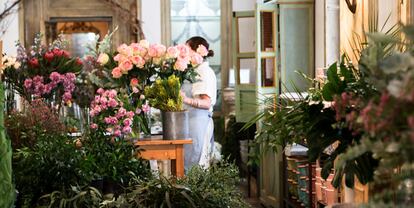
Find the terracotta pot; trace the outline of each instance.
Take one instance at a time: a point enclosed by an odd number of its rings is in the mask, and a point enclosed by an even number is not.
[[[338,200],[337,190],[333,189],[328,189],[327,187],[326,192],[326,202],[328,206],[331,205],[332,205],[338,202],[337,198]]]
[[[316,197],[318,201],[322,201],[322,190],[321,183],[315,182],[315,185]]]

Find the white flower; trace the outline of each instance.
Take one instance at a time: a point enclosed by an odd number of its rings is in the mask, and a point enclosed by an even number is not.
[[[387,89],[391,95],[395,97],[399,97],[401,95],[401,91],[403,87],[403,85],[402,81],[394,79],[390,81],[387,87]]]
[[[0,73],[4,73],[3,72],[6,68],[13,67],[15,69],[19,68],[21,65],[21,63],[17,61],[15,57],[4,56],[1,61],[2,61],[2,67],[0,68],[1,72]]]
[[[109,57],[106,53],[102,53],[100,54],[99,55],[97,61],[99,63],[102,65],[104,65],[109,61]]]
[[[20,68],[21,64],[20,62],[14,62],[16,63],[12,66],[16,69]]]

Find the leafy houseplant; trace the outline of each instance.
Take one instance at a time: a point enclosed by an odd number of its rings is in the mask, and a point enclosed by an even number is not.
[[[111,197],[107,198],[102,196],[98,190],[88,187],[81,189],[75,186],[71,190],[61,191],[56,191],[50,194],[46,195],[42,198],[42,206],[49,206],[63,204],[61,207],[96,207],[99,205],[106,208],[127,207],[158,207],[181,208],[188,208],[203,207],[207,208],[226,207],[236,207],[245,208],[250,207],[243,199],[242,195],[238,189],[237,184],[239,180],[238,175],[238,170],[235,165],[224,162],[222,163],[213,165],[207,169],[195,166],[190,169],[186,177],[181,179],[171,179],[151,177],[147,178],[135,178],[125,190],[126,191],[116,198]]]
[[[12,151],[11,144],[10,140],[6,137],[6,133],[4,127],[4,88],[2,83],[0,83],[0,109],[3,109],[0,113],[0,128],[1,126],[0,133],[0,181],[2,181],[0,185],[0,207],[12,207],[14,200],[15,195],[14,186],[12,180]]]
[[[167,79],[162,79],[158,78],[153,84],[153,85],[145,88],[145,96],[150,101],[150,105],[161,110],[162,112],[163,138],[166,139],[181,139],[188,138],[189,133],[189,129],[188,120],[189,119],[188,112],[183,110],[183,102],[182,97],[180,94],[180,87],[181,89],[180,79],[174,75],[170,75]]]

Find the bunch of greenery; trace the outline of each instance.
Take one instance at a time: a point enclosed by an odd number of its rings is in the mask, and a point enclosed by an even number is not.
[[[4,208],[12,207],[14,201],[15,195],[14,186],[12,180],[12,149],[10,140],[6,137],[6,133],[4,127],[4,111],[2,110],[0,112],[0,182],[1,180],[0,187],[0,207],[6,207]],[[4,108],[4,89],[3,84],[0,84],[0,109],[5,109]]]
[[[16,189],[19,191],[19,200],[18,204],[23,207],[32,207],[36,202],[39,197],[46,193],[49,193],[55,190],[63,190],[73,184],[85,184],[89,182],[82,175],[82,171],[79,167],[79,163],[83,159],[80,151],[75,146],[72,139],[64,135],[39,135],[35,144],[30,147],[22,147],[14,152],[13,157],[13,169],[15,180]]]
[[[183,111],[183,102],[182,98],[180,94],[180,87],[181,89],[180,79],[174,75],[170,75],[167,79],[158,79],[150,86],[145,88],[145,96],[149,101],[151,106],[161,110],[162,111]]]
[[[130,192],[120,197],[117,201],[128,204],[126,207],[178,207],[182,208],[189,207],[239,207],[241,208],[250,206],[244,200],[237,186],[239,179],[239,171],[235,165],[225,162],[213,165],[206,170],[198,166],[191,168],[183,179],[172,179],[168,180],[164,178],[157,179],[157,178],[147,181],[138,181],[136,185],[130,187]]]
[[[388,34],[374,33],[366,35],[368,41],[361,50],[358,70],[344,56],[340,63],[331,65],[327,72],[327,81],[323,83],[313,80],[315,88],[308,89],[309,95],[298,100],[282,99],[276,104],[271,104],[248,125],[259,122],[261,128],[256,139],[256,146],[262,145],[269,149],[278,150],[286,144],[294,142],[305,143],[309,147],[308,154],[310,161],[327,156],[321,174],[325,179],[331,170],[335,169],[333,185],[339,187],[344,176],[347,187],[353,187],[355,176],[363,184],[373,181],[376,191],[381,193],[372,198],[377,201],[374,206],[394,206],[401,202],[412,205],[412,199],[406,196],[414,192],[412,185],[414,176],[413,161],[413,140],[414,114],[413,104],[414,68],[413,47],[412,43],[414,31],[413,26],[403,28],[407,41],[402,41],[399,28],[395,28]],[[325,155],[327,147],[331,147],[329,154]]]
[[[220,164],[216,164],[207,169],[199,167],[193,167],[183,179],[149,177],[151,178],[136,178],[125,191],[125,193],[116,198],[105,198],[95,190],[88,187],[81,190],[77,188],[66,193],[58,192],[44,196],[45,206],[56,205],[66,203],[67,205],[59,207],[69,207],[76,203],[76,206],[85,207],[92,204],[99,204],[99,207],[113,208],[118,207],[126,208],[143,207],[167,207],[171,208],[202,207],[210,208],[223,207],[237,207],[239,208],[250,207],[243,199],[241,193],[238,191],[237,184],[239,180],[238,175],[238,170],[235,165],[224,162]]]
[[[111,192],[113,188],[119,188],[123,186],[127,186],[132,178],[131,172],[140,177],[148,177],[151,173],[146,161],[140,158],[137,158],[138,150],[136,146],[130,141],[122,139],[108,137],[103,131],[94,131],[78,141],[78,146],[82,152],[83,159],[80,164],[79,168],[81,169],[83,174],[82,177],[88,181],[96,181],[103,180],[104,183],[102,188],[104,192]],[[114,190],[115,192],[122,190]]]

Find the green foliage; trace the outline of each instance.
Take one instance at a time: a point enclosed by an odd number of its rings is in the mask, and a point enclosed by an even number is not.
[[[145,97],[150,101],[150,105],[162,111],[183,111],[183,102],[182,98],[180,94],[180,87],[181,89],[180,79],[174,75],[170,75],[167,79],[158,79],[149,87],[145,87]]]
[[[83,207],[100,207],[100,203],[103,199],[103,197],[99,190],[93,187],[88,187],[84,188],[84,190],[77,186],[72,186],[71,189],[65,192],[55,191],[49,194],[42,196],[39,200],[39,204],[37,208],[62,208]]]
[[[61,190],[73,184],[82,184],[89,183],[81,176],[82,170],[79,169],[79,163],[82,159],[81,153],[75,146],[72,140],[66,136],[62,135],[58,136],[42,135],[44,136],[38,136],[36,143],[31,148],[27,147],[24,147],[17,149],[13,156],[13,166],[16,188],[19,192],[20,202],[23,207],[29,207],[36,202],[37,199],[44,194],[57,190]]]
[[[142,177],[148,176],[150,171],[145,160],[135,158],[137,153],[135,148],[131,142],[123,140],[118,141],[112,140],[106,136],[101,132],[97,132],[93,134],[86,134],[83,139],[76,139],[63,135],[50,135],[48,134],[38,135],[35,143],[30,146],[22,147],[15,152],[13,158],[13,165],[16,187],[19,192],[19,202],[22,207],[32,207],[42,195],[56,191],[52,196],[57,197],[71,196],[72,193],[65,193],[72,186],[89,186],[93,181],[102,180],[111,183],[117,187],[126,186],[132,178],[130,174],[132,172]],[[105,190],[109,190],[105,187],[99,187]],[[69,199],[68,204],[72,203]]]
[[[8,208],[12,207],[15,197],[15,193],[14,186],[12,182],[12,163],[11,165],[12,153],[11,142],[6,136],[4,125],[4,90],[3,83],[0,83],[0,182],[1,180],[0,187],[0,207]]]
[[[185,178],[180,179],[170,178],[172,179],[151,177],[146,178],[134,176],[134,180],[130,182],[130,186],[126,188],[124,193],[115,198],[110,195],[102,196],[98,190],[88,187],[81,189],[77,187],[73,187],[64,192],[56,191],[42,197],[42,207],[70,207],[74,206],[83,207],[127,208],[144,207],[192,208],[199,207],[209,208],[224,207],[234,207],[241,208],[250,207],[243,199],[242,195],[238,190],[237,185],[239,180],[238,176],[239,172],[235,165],[225,162],[218,164],[213,164],[210,168],[206,169],[196,166],[189,170]]]
[[[138,150],[131,142],[123,139],[117,139],[109,138],[102,132],[92,132],[91,134],[81,140],[82,148],[81,146],[83,160],[79,164],[83,174],[82,177],[90,181],[102,179],[106,180],[125,186],[128,184],[131,179],[131,172],[142,177],[150,176],[150,171],[146,162],[142,159],[136,157]]]

